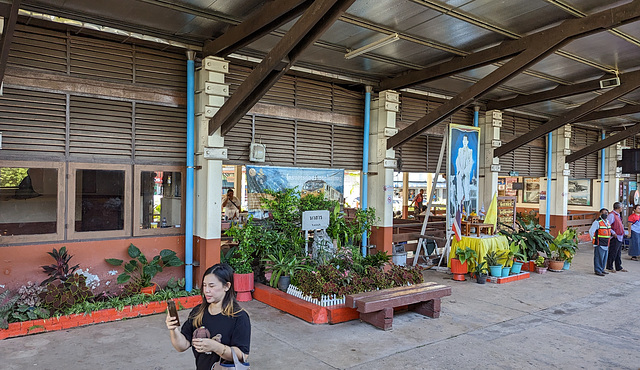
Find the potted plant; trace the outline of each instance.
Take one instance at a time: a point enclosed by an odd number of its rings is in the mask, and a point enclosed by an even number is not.
[[[521,248],[524,255],[531,261],[535,260],[538,256],[538,252],[543,252],[547,255],[550,255],[550,245],[554,239],[542,226],[537,223],[535,219],[525,219],[518,214],[517,229],[514,229],[511,225],[502,224],[505,229],[501,230],[500,234],[505,235],[510,243],[516,242]],[[531,270],[530,265],[524,270]]]
[[[151,282],[158,272],[162,272],[164,267],[174,267],[183,265],[183,262],[177,257],[175,252],[168,249],[164,249],[150,260],[134,245],[130,244],[127,251],[131,260],[124,264],[124,271],[117,277],[117,284],[125,284],[129,282],[134,288],[145,294],[154,294],[157,287],[157,284]],[[122,265],[124,260],[111,258],[104,261],[114,266],[118,266]]]
[[[539,256],[535,261],[536,268],[535,269],[537,273],[542,274],[546,273],[547,272],[547,268],[545,266],[545,259],[543,256]]]
[[[234,289],[237,294],[237,300],[241,302],[251,301],[252,297],[251,293],[254,288],[254,275],[252,267],[256,249],[262,242],[263,228],[253,220],[251,215],[244,225],[235,225],[228,229],[226,234],[232,237],[234,242],[238,243],[229,259],[229,263],[234,271]]]
[[[558,234],[550,246],[551,254],[551,258],[549,262],[549,270],[557,272],[568,268],[568,265],[565,269],[565,264],[570,264],[578,248],[577,234],[575,229],[569,228],[562,233]]]
[[[284,253],[283,250],[278,250],[277,253],[268,254],[266,258],[263,259],[263,262],[267,263],[266,270],[271,273],[271,277],[269,281],[269,286],[276,287],[282,291],[286,292],[292,278],[297,271],[309,270],[308,266],[304,264],[304,260],[290,251]]]
[[[511,273],[517,274],[521,272],[521,268],[523,264],[527,257],[521,252],[520,243],[512,242],[509,247],[509,250],[505,251],[507,260],[506,259],[505,265],[511,265]],[[515,257],[519,258],[520,260],[513,259]]]
[[[502,254],[498,254],[494,249],[485,255],[484,258],[489,268],[491,276],[498,277],[502,277],[502,264],[499,263],[499,260]]]
[[[455,253],[456,257],[451,259],[451,270],[453,274],[453,280],[460,281],[465,281],[464,276],[468,271],[467,260],[473,259],[474,261],[477,257],[477,254],[475,250],[473,250],[468,247],[464,249],[458,247]]]
[[[481,261],[483,262],[477,263],[475,265],[475,270],[477,282],[479,284],[485,284],[487,279],[488,272],[487,267],[487,262],[485,261]]]

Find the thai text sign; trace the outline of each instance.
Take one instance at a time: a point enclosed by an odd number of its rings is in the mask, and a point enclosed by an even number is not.
[[[311,230],[322,229],[326,229],[329,225],[329,221],[330,215],[328,210],[317,210],[315,211],[307,211],[303,212],[302,217],[302,230],[306,231]]]

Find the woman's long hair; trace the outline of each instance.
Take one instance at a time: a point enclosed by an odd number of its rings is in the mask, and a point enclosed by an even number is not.
[[[202,325],[204,313],[208,308],[209,304],[206,300],[204,292],[204,279],[207,275],[214,274],[223,285],[230,283],[230,288],[227,290],[222,302],[222,315],[233,317],[242,310],[237,301],[233,285],[233,271],[232,267],[225,263],[221,263],[209,267],[204,273],[202,279],[201,290],[202,302],[196,311],[190,316],[193,320],[193,326],[196,328]]]

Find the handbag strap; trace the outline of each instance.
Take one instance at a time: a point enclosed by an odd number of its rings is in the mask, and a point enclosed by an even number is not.
[[[233,351],[233,347],[230,347],[234,362],[234,369],[237,370],[250,370],[250,368],[249,363],[244,363],[239,360],[236,354],[234,349]],[[220,368],[223,368],[223,366],[221,362],[222,358],[220,357],[219,361],[213,365],[212,370],[216,369],[215,365],[218,364]],[[230,369],[227,364],[224,368]]]

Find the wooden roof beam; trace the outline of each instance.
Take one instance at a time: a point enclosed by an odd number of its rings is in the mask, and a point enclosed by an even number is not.
[[[621,77],[622,84],[602,94],[572,110],[561,115],[545,123],[536,129],[529,132],[499,147],[494,150],[494,156],[499,157],[504,155],[550,132],[567,124],[573,123],[580,118],[614,100],[640,87],[640,71],[636,71],[627,74]]]
[[[232,53],[269,33],[285,23],[297,17],[309,7],[312,1],[308,0],[275,0],[268,3],[253,13],[249,18],[237,25],[232,27],[221,36],[213,40],[206,41],[203,48],[203,57],[212,56],[217,56],[224,57]]]
[[[607,118],[624,116],[624,115],[640,113],[640,105],[633,105],[627,104],[620,108],[609,109],[597,111],[588,114],[574,121],[574,123],[581,122],[585,122]]]
[[[640,123],[638,123],[633,126],[614,135],[608,137],[603,140],[598,141],[596,144],[588,146],[569,155],[565,159],[565,163],[573,162],[585,156],[603,149],[622,141],[640,132]]]
[[[281,76],[285,74],[298,58],[303,50],[314,43],[349,7],[356,0],[315,0],[292,27],[269,52],[255,68],[209,122],[209,132],[210,136],[220,127],[223,135],[227,134],[233,127],[251,108],[278,80]]]
[[[524,51],[532,44],[536,44],[538,40],[554,33],[564,34],[567,39],[585,36],[589,34],[601,31],[636,21],[640,18],[640,1],[634,0],[633,2],[581,18],[567,20],[556,26],[524,37],[517,40],[510,40],[493,47],[464,56],[459,56],[440,64],[415,71],[411,71],[396,77],[383,79],[380,84],[381,90],[406,88],[418,84],[435,80],[458,73],[487,65],[513,56]]]
[[[17,21],[19,8],[22,0],[13,0],[9,12],[8,17],[5,16],[3,32],[0,41],[0,83],[3,81],[6,68],[11,45],[16,23]]]
[[[519,95],[513,98],[499,101],[491,101],[487,103],[486,110],[502,110],[535,103],[571,96],[594,91],[601,89],[600,84],[600,80],[594,80],[572,85],[560,85],[552,89],[528,95]]]

